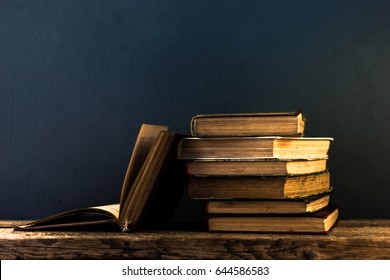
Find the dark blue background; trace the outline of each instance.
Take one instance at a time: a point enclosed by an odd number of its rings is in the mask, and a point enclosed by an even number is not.
[[[118,202],[122,181],[137,133],[141,123],[168,124],[173,131],[189,132],[190,117],[202,113],[284,111],[303,109],[307,117],[307,136],[330,136],[336,138],[331,148],[329,164],[334,192],[334,200],[340,205],[342,218],[390,218],[390,166],[389,162],[390,80],[390,1],[310,1],[248,1],[179,1],[107,1],[0,0],[0,218],[36,218],[77,207]]]

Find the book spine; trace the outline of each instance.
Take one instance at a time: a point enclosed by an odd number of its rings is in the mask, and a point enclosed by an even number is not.
[[[195,137],[198,136],[197,125],[197,116],[195,116],[191,119],[190,132],[191,136]]]

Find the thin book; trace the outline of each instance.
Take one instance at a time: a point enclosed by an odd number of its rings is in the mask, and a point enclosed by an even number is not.
[[[287,160],[210,160],[198,160],[188,161],[186,164],[186,171],[188,175],[203,176],[277,176],[300,175],[314,173],[318,173],[327,170],[327,158],[323,158],[321,159]]]
[[[301,111],[296,111],[294,112],[280,112],[258,113],[244,113],[210,114],[203,114],[194,116],[191,120],[191,135],[197,137],[216,137],[237,136],[241,137],[246,136],[264,136],[268,135],[291,136],[304,136],[305,121]]]
[[[206,213],[211,214],[295,214],[310,213],[318,211],[328,206],[330,201],[330,193],[328,192],[323,194],[294,199],[278,199],[256,200],[210,200],[206,202]]]
[[[212,160],[210,159],[241,160],[272,159],[286,160],[297,159],[311,159],[326,158],[328,154],[329,149],[332,138],[322,137],[282,137],[272,136],[270,137],[230,137],[208,138],[186,137],[179,142],[178,154],[178,158],[182,160]]]
[[[208,218],[208,227],[211,232],[245,232],[268,233],[301,233],[324,234],[328,233],[335,225],[338,221],[339,211],[337,207],[333,205],[331,205],[323,209],[314,213],[304,214],[300,215],[296,214],[264,215],[213,215]]]

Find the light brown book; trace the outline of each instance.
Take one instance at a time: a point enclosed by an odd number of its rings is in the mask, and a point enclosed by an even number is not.
[[[237,136],[265,136],[269,135],[278,136],[303,136],[305,122],[300,111],[295,112],[284,112],[262,113],[242,113],[220,114],[206,114],[194,116],[191,121],[191,135],[198,137],[214,137]]]
[[[176,157],[178,140],[183,136],[168,131],[166,126],[142,125],[131,157],[122,188],[121,203],[101,206],[81,208],[64,212],[17,227],[15,230],[72,230],[79,229],[90,230],[107,228],[125,231],[131,231],[141,228],[151,228],[163,226],[168,223],[184,191],[185,179],[185,168],[182,162],[178,161]]]
[[[288,161],[276,160],[254,160],[250,161],[228,160],[196,160],[187,162],[186,167],[186,171],[188,175],[213,176],[220,176],[224,175],[231,176],[277,176],[298,175],[322,172],[326,170],[327,158],[322,159],[304,160],[292,160]]]
[[[173,132],[161,132],[157,138],[148,155],[139,173],[130,190],[119,216],[119,223],[124,231],[133,230],[140,228],[155,228],[159,226],[163,226],[174,213],[174,211],[184,191],[185,183],[185,167],[183,163],[177,160],[176,155],[177,153],[178,141],[184,136]]]
[[[337,222],[339,213],[338,208],[334,206],[330,206],[315,213],[300,215],[241,215],[219,216],[212,216],[208,218],[208,226],[210,231],[227,232],[249,232],[272,233],[303,233],[324,234],[330,231]]]
[[[132,155],[131,155],[130,159],[122,187],[122,190],[120,200],[120,205],[123,206],[127,197],[131,187],[138,174],[156,139],[161,131],[167,131],[170,129],[166,126],[163,126],[146,124],[142,124],[135,143]]]
[[[226,176],[187,176],[186,190],[187,196],[191,199],[205,199],[210,200],[217,199],[274,199],[297,198],[320,194],[329,191],[331,187],[330,182],[330,172],[323,172],[315,174],[294,176],[269,176],[265,177],[253,176],[240,177]]]
[[[329,206],[330,197],[329,193],[323,194],[325,195],[312,196],[296,199],[261,200],[230,200],[212,201],[208,201],[206,205],[206,212],[210,214],[295,214],[315,212]]]
[[[234,160],[279,159],[279,160],[288,159],[309,159],[326,158],[332,138],[312,138],[270,137],[235,137],[213,138],[199,138],[189,137],[181,140],[179,144],[178,158],[184,160],[230,159]]]

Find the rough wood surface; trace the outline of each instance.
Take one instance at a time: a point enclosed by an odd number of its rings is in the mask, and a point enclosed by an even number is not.
[[[390,259],[390,220],[346,220],[339,222],[338,226],[328,235],[260,234],[220,233],[176,231],[124,233],[100,232],[18,232],[9,227],[13,222],[0,222],[0,259]]]

